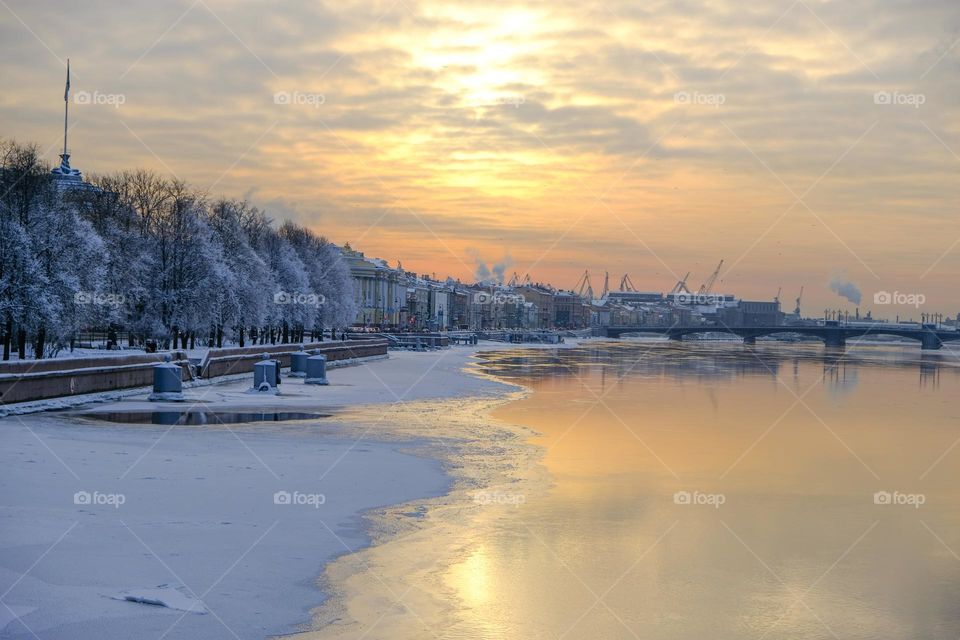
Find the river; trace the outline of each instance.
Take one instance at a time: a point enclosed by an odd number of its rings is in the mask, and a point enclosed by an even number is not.
[[[921,354],[915,345],[853,347],[843,352],[827,352],[819,345],[762,345],[752,348],[729,342],[672,344],[657,341],[490,355],[483,360],[484,371],[531,388],[534,393],[495,412],[497,418],[535,428],[554,487],[542,497],[517,505],[513,517],[488,532],[469,558],[451,571],[470,624],[492,637],[649,638],[957,638],[960,634],[960,411],[960,368],[949,353]]]
[[[514,349],[480,354],[477,371],[525,387],[528,392],[492,410],[497,422],[532,428],[519,442],[539,453],[524,460],[529,472],[501,475],[494,490],[455,493],[444,502],[426,505],[415,533],[399,535],[340,568],[339,576],[353,575],[351,615],[363,623],[342,628],[343,637],[740,639],[787,638],[958,638],[960,632],[960,360],[954,352],[921,353],[916,345],[881,344],[830,351],[817,344],[627,341],[555,349]],[[479,444],[464,449],[506,467],[512,455],[510,445],[486,450]],[[454,421],[455,405],[422,411]],[[449,464],[455,471],[479,462]]]

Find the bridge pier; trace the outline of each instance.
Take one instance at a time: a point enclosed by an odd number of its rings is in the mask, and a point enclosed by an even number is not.
[[[846,337],[842,331],[838,329],[827,329],[823,335],[825,346],[829,348],[844,348],[846,345]]]
[[[927,332],[922,335],[921,344],[921,350],[938,350],[943,346],[943,342],[937,334],[932,332]]]
[[[683,341],[683,334],[673,332],[669,332],[667,335],[668,339],[672,341]]]
[[[743,337],[743,344],[748,345],[755,345],[756,343],[756,337],[754,336],[746,336],[748,337]]]

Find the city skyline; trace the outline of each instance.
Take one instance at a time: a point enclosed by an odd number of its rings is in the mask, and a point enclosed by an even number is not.
[[[46,12],[41,5],[14,3],[4,6],[4,74],[19,91],[9,92],[0,106],[8,138],[37,142],[52,165],[62,143],[60,90],[67,56],[73,59],[71,130],[73,165],[88,175],[144,166],[209,189],[211,195],[245,196],[278,219],[289,218],[331,238],[414,271],[469,279],[494,264],[569,289],[586,268],[594,275],[629,273],[640,289],[666,291],[689,270],[694,285],[706,279],[720,258],[727,260],[718,287],[746,298],[793,300],[802,285],[808,312],[856,306],[830,290],[831,281],[857,284],[864,294],[860,308],[887,317],[956,312],[952,298],[960,255],[955,221],[956,129],[957,9],[944,1],[890,9],[866,28],[856,19],[879,4],[783,3],[743,17],[732,3],[716,2],[696,13],[667,3],[642,11],[623,6],[522,3],[496,8],[402,2],[331,7],[288,5],[266,16],[249,5],[198,1],[175,6],[91,4],[80,13]],[[872,304],[875,293],[923,294],[926,307]],[[152,20],[136,24],[144,10]]]

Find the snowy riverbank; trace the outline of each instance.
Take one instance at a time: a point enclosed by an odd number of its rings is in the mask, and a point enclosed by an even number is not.
[[[0,485],[3,495],[0,507],[0,638],[34,638],[257,638],[296,631],[323,598],[315,583],[330,560],[369,542],[361,515],[374,509],[444,494],[452,482],[437,460],[425,455],[431,435],[393,428],[411,402],[455,398],[502,398],[515,388],[462,371],[476,349],[462,347],[438,352],[392,354],[389,360],[330,371],[328,387],[307,387],[294,380],[282,384],[283,396],[265,399],[247,394],[247,380],[187,390],[195,409],[240,411],[270,409],[327,413],[331,416],[303,422],[207,426],[115,425],[47,413],[0,419]],[[124,412],[159,408],[136,397],[88,407],[95,412]],[[359,404],[377,415],[373,421],[338,420],[338,415]]]

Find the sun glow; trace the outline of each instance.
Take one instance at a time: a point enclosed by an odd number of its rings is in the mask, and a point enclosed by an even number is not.
[[[458,595],[466,605],[472,608],[482,607],[491,601],[492,577],[490,563],[485,547],[481,545],[471,553],[469,557],[462,563],[453,567],[450,574],[451,581],[454,585]]]

